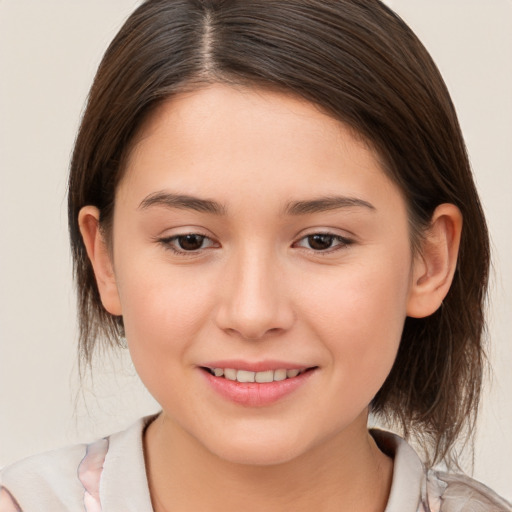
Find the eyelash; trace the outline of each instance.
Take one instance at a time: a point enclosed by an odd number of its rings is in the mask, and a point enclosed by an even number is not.
[[[202,242],[205,240],[209,240],[214,245],[215,243],[208,236],[201,233],[193,232],[189,233],[186,233],[160,239],[156,240],[163,245],[165,249],[169,250],[178,255],[188,257],[197,255],[201,250],[206,248],[202,247],[196,250],[185,250],[176,248],[173,244],[179,240],[189,236],[193,236],[195,237],[202,238]]]
[[[347,238],[342,236],[327,232],[315,232],[302,237],[298,241],[293,244],[293,247],[300,247],[307,250],[311,250],[316,255],[327,255],[345,248],[353,244],[353,240]],[[188,250],[179,249],[173,244],[184,238],[190,236],[201,238],[201,243],[208,239],[214,247],[216,243],[207,236],[201,233],[192,233],[187,233],[159,239],[157,241],[167,249],[180,256],[190,257],[198,255],[200,251],[208,248],[201,247],[201,248],[194,250]],[[317,250],[297,245],[301,242],[312,238],[313,237],[326,237],[331,239],[331,245],[324,250]],[[335,245],[332,245],[334,242],[339,242]]]
[[[331,239],[331,243],[338,242],[336,245],[332,245],[324,250],[315,250],[311,248],[304,248],[307,250],[312,250],[315,255],[328,255],[340,250],[344,249],[353,244],[353,240],[342,236],[327,232],[316,232],[307,235],[301,238],[298,242],[294,243],[294,246],[303,241],[309,239],[313,237],[326,237]]]

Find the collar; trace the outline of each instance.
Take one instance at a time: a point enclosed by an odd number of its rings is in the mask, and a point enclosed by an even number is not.
[[[423,464],[414,450],[404,439],[390,432],[371,428],[370,432],[380,449],[394,460],[392,484],[388,501],[385,512],[418,512],[421,497],[424,493],[424,489],[426,484],[425,471]]]
[[[110,436],[108,451],[105,458],[100,487],[100,497],[104,512],[119,510],[127,512],[152,512],[152,508],[146,473],[143,449],[143,434],[145,429],[157,416],[143,417],[127,430]],[[384,512],[417,512],[425,485],[425,469],[417,454],[407,442],[395,434],[383,430],[373,429],[369,431],[380,449],[394,460],[392,485],[387,506]]]

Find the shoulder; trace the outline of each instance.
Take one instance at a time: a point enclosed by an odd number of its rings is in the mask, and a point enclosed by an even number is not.
[[[464,474],[449,473],[432,469],[427,472],[426,481],[426,500],[429,506],[431,512],[506,512],[512,512],[512,505],[498,495],[488,487]]]
[[[78,445],[61,449],[30,457],[15,463],[3,469],[0,473],[0,512],[25,509],[30,510],[45,510],[50,507],[56,507],[56,510],[64,509],[73,510],[78,505],[74,497],[83,494],[83,488],[76,477],[77,469],[85,455],[87,445]]]
[[[512,505],[499,496],[489,488],[464,474],[457,474],[426,468],[413,448],[402,438],[392,433],[372,428],[371,433],[380,449],[393,459],[394,466],[392,484],[386,512],[512,512]]]
[[[126,430],[88,444],[81,444],[45,453],[27,458],[7,467],[0,471],[0,512],[66,512],[77,510],[99,511],[104,506],[110,510],[122,510],[126,512],[143,512],[151,510],[149,494],[145,472],[142,439],[144,428],[154,417],[142,418]]]

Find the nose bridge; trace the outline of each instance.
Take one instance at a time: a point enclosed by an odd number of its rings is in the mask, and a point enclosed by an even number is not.
[[[261,244],[243,247],[232,256],[226,266],[225,288],[218,318],[219,326],[228,331],[237,333],[242,337],[248,339],[260,339],[270,332],[274,332],[288,329],[293,321],[293,313],[285,292],[283,275],[277,257],[270,248],[262,248]]]

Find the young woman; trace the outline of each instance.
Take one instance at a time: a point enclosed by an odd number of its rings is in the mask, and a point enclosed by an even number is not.
[[[380,1],[356,0],[148,0],[130,17],[107,51],[94,82],[73,154],[69,186],[69,220],[79,297],[82,355],[87,363],[99,343],[126,344],[142,381],[162,407],[162,412],[103,440],[27,459],[2,471],[0,510],[170,511],[221,510],[423,511],[511,510],[510,505],[484,486],[462,474],[431,469],[440,460],[453,465],[453,445],[471,430],[477,409],[482,373],[483,308],[489,265],[489,239],[454,109],[436,66],[410,29]],[[367,429],[369,412],[419,440],[425,465],[404,440],[389,432]]]

